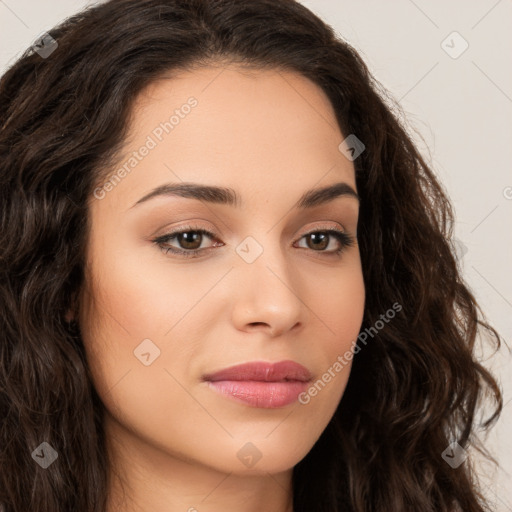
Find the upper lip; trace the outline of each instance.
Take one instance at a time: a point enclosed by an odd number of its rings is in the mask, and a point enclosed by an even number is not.
[[[273,363],[258,361],[233,366],[226,368],[214,373],[205,375],[202,379],[213,382],[226,380],[237,381],[255,381],[270,382],[299,381],[306,382],[311,379],[311,374],[307,368],[293,361],[287,360]]]

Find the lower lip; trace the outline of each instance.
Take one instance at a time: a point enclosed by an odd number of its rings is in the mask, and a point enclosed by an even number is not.
[[[208,381],[209,386],[218,392],[224,395],[247,404],[253,407],[266,408],[277,408],[286,406],[296,401],[301,393],[305,391],[308,385],[307,382],[298,381],[278,382],[248,381]]]

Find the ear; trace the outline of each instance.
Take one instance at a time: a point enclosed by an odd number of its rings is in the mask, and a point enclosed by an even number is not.
[[[75,320],[75,316],[74,312],[71,308],[69,309],[68,309],[64,317],[67,323],[70,323],[74,321]]]
[[[71,323],[78,320],[78,311],[77,294],[75,291],[72,295],[71,300],[71,304],[69,308],[67,310],[64,316],[66,322]]]

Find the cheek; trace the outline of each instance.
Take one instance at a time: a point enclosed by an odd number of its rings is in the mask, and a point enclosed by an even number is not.
[[[314,312],[325,326],[324,347],[332,360],[349,349],[358,336],[364,315],[365,291],[362,271],[359,263],[355,262],[340,273],[336,279],[325,280],[323,290],[316,289],[311,304],[314,304]]]
[[[139,275],[132,275],[129,283],[120,282],[120,276],[109,275],[112,280],[101,280],[101,289],[95,292],[96,300],[83,309],[80,320],[82,326],[82,335],[94,386],[107,411],[122,425],[128,425],[142,436],[148,436],[148,440],[160,440],[175,436],[182,441],[186,439],[187,421],[171,421],[176,411],[185,410],[198,416],[204,413],[190,397],[189,393],[180,383],[186,382],[186,370],[189,366],[188,362],[193,355],[186,343],[188,339],[178,328],[173,343],[159,332],[172,328],[182,315],[161,312],[158,308],[166,309],[151,292],[155,289]],[[152,306],[146,309],[148,301]]]
[[[106,406],[118,418],[133,413],[141,422],[151,411],[141,414],[153,400],[162,400],[166,403],[180,403],[188,398],[173,376],[181,383],[185,380],[187,369],[199,348],[192,338],[202,339],[208,327],[197,321],[198,301],[212,285],[208,279],[198,278],[197,272],[174,271],[158,250],[148,250],[144,258],[129,244],[108,244],[96,239],[91,246],[87,276],[88,290],[82,294],[80,321],[85,348],[95,387]]]
[[[96,299],[96,314],[106,331],[119,340],[125,339],[133,343],[138,343],[147,338],[163,339],[197,301],[198,294],[206,292],[208,283],[198,277],[197,273],[188,272],[173,268],[157,248],[147,245],[142,249],[133,241],[121,240],[119,244],[98,243],[91,251],[90,265],[93,270],[89,279],[95,288],[93,293]]]
[[[342,397],[350,375],[354,353],[354,347],[359,334],[364,314],[365,296],[364,282],[359,260],[353,259],[339,272],[336,278],[320,280],[323,287],[312,286],[309,298],[313,316],[318,320],[317,324],[319,335],[318,339],[317,366],[319,372],[311,385],[299,399],[300,406],[311,412],[304,417],[304,428],[316,431],[318,435],[331,419]]]

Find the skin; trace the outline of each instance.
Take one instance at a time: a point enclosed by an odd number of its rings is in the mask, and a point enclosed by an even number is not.
[[[356,190],[354,166],[337,148],[345,136],[340,133],[330,101],[316,85],[296,73],[271,70],[244,70],[234,64],[203,67],[151,83],[136,100],[125,150],[134,152],[144,144],[149,134],[193,95],[199,104],[107,194],[90,202],[90,229],[86,259],[86,280],[80,296],[79,319],[95,387],[107,410],[105,424],[113,474],[108,511],[292,512],[292,469],[310,451],[333,415],[346,387],[351,365],[347,365],[305,406],[298,402],[276,409],[252,407],[211,391],[202,375],[244,362],[294,360],[310,369],[314,382],[346,352],[357,337],[362,322],[365,292],[357,242],[337,256],[332,252],[340,246],[333,236],[326,247],[314,246],[305,234],[314,230],[339,229],[356,237],[359,203],[355,197],[343,196],[305,211],[291,207],[308,190],[344,181]],[[133,206],[138,200],[162,184],[183,182],[231,187],[242,197],[240,206],[215,204],[190,198],[159,196]],[[204,238],[193,247],[214,247],[195,259],[164,253],[152,239],[191,224],[214,232],[215,239]],[[250,264],[234,250],[248,236],[252,236],[264,251]],[[146,338],[159,348],[161,355],[146,367],[133,353]],[[242,463],[236,454],[250,441],[262,456],[252,468]],[[177,238],[166,245],[184,249]],[[127,496],[122,501],[121,481]]]

